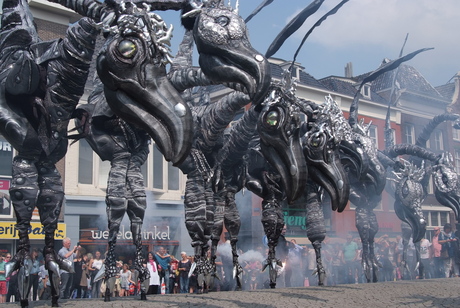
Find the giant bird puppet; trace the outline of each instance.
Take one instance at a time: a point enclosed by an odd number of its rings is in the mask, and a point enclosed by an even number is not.
[[[19,153],[14,161],[11,194],[17,218],[20,241],[16,254],[8,267],[8,272],[20,268],[21,306],[27,306],[30,267],[28,230],[33,209],[37,205],[45,232],[45,264],[50,273],[52,288],[52,305],[57,307],[59,295],[59,267],[71,271],[72,267],[54,253],[54,234],[64,195],[59,175],[54,164],[65,155],[67,146],[66,131],[68,122],[83,91],[98,31],[101,27],[108,35],[106,44],[98,58],[98,73],[104,85],[104,94],[111,109],[126,125],[119,125],[125,134],[142,129],[153,138],[165,157],[176,165],[181,164],[191,149],[192,121],[190,110],[166,78],[165,61],[167,51],[164,47],[170,37],[170,31],[162,28],[164,24],[151,10],[183,10],[188,13],[188,26],[194,28],[201,57],[200,61],[206,67],[205,72],[216,82],[229,81],[235,83],[241,81],[252,99],[259,93],[257,74],[248,64],[252,61],[263,62],[264,58],[253,53],[247,58],[239,56],[244,54],[240,48],[247,48],[249,43],[236,44],[245,38],[245,32],[234,35],[229,31],[230,46],[221,41],[221,37],[211,35],[216,28],[208,21],[213,20],[223,28],[230,24],[228,16],[213,16],[200,19],[203,8],[188,1],[135,1],[129,4],[107,1],[103,4],[91,1],[55,1],[87,17],[70,28],[65,39],[44,43],[40,41],[33,25],[33,19],[26,1],[3,1],[1,39],[2,48],[1,63],[2,69],[1,124],[1,132]],[[145,206],[144,201],[134,198],[128,209],[108,206],[110,234],[115,234],[121,218],[127,209],[136,230],[140,228]],[[143,151],[142,156],[134,164],[137,170],[147,154]],[[108,200],[118,200],[120,191],[115,190]],[[211,10],[220,5],[218,1],[208,1]],[[141,131],[140,145],[145,144],[145,133]],[[235,59],[245,61],[234,67]],[[133,121],[137,125],[134,131],[129,127]],[[242,67],[251,69],[247,74]],[[110,265],[108,275],[113,272]]]

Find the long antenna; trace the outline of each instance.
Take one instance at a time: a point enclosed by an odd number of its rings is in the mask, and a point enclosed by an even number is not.
[[[350,0],[343,0],[336,6],[320,18],[310,29],[305,35],[302,40],[294,55],[293,60],[290,67],[289,66],[289,71],[291,70],[300,51],[304,44],[306,40],[316,27],[318,27],[325,20],[331,15],[335,14],[345,3],[349,1]]]
[[[275,54],[279,49],[285,41],[289,37],[302,26],[306,19],[317,11],[325,0],[315,0],[304,9],[289,22],[281,31],[269,47],[265,55],[266,58],[269,58]]]
[[[259,5],[245,20],[246,25],[255,15],[256,15],[265,7],[273,2],[275,0],[266,0],[259,4]]]
[[[391,91],[389,96],[388,105],[385,124],[385,147],[389,147],[394,145],[395,144],[393,136],[391,129],[391,123],[390,116],[391,106],[395,104],[394,102],[393,104],[393,97],[395,90],[396,81],[398,72],[399,72],[399,65],[395,70],[393,74]],[[401,49],[399,55],[400,58],[403,54],[404,49],[408,39],[409,33],[407,33]]]

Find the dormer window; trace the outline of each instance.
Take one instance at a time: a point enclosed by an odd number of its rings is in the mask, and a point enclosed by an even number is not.
[[[361,94],[366,98],[370,98],[371,96],[371,92],[370,85],[366,84],[364,85],[363,86],[361,90]]]

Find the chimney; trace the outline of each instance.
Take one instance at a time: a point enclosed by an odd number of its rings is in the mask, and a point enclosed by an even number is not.
[[[349,78],[353,77],[353,69],[352,62],[348,62],[345,67],[345,77],[348,78]]]

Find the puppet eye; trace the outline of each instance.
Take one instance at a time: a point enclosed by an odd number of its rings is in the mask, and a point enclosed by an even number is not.
[[[128,58],[132,58],[136,55],[137,51],[137,47],[135,43],[130,40],[123,40],[119,43],[118,48],[118,50],[123,57]]]
[[[230,20],[228,17],[224,16],[220,16],[215,19],[215,21],[216,23],[223,27],[227,26],[229,24]]]
[[[265,120],[266,124],[267,124],[272,127],[277,126],[279,122],[279,113],[276,111],[270,111],[267,115]]]
[[[402,189],[402,194],[403,198],[406,198],[409,194],[409,187],[407,183],[408,182],[405,182]]]

